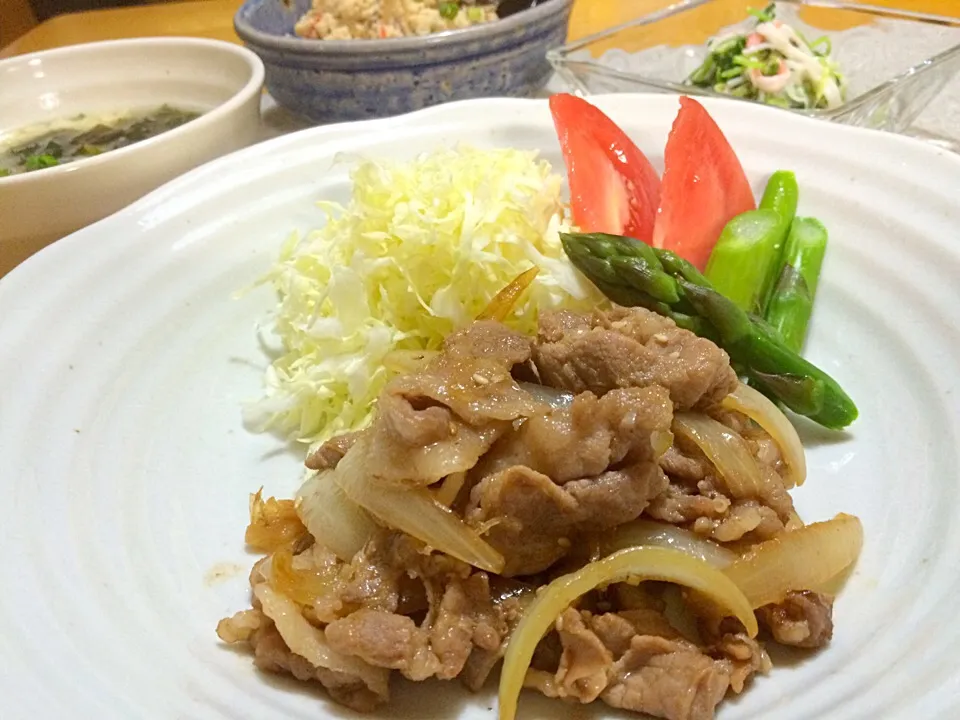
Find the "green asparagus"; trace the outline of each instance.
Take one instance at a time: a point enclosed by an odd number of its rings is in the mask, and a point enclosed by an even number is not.
[[[799,352],[805,340],[828,238],[826,228],[818,221],[811,218],[796,218],[792,224],[785,248],[783,266],[780,272],[779,279],[766,312],[767,323],[776,331],[786,345],[793,350]]]
[[[778,271],[783,244],[781,215],[776,211],[769,209],[757,209],[737,215],[724,228],[709,258],[704,274],[716,289],[734,302],[743,310],[754,313],[761,312],[771,280]]]
[[[823,406],[825,391],[825,385],[822,381],[808,377],[773,375],[754,370],[749,375],[750,384],[774,400],[781,398],[787,398],[782,402],[799,414],[808,416],[813,415],[820,411]]]
[[[777,260],[773,270],[766,277],[758,314],[765,312],[779,276],[779,270],[782,265],[782,259],[789,232],[796,215],[799,198],[799,189],[794,172],[781,170],[774,173],[769,180],[758,208],[763,209],[774,210],[780,215],[779,236],[779,248]]]
[[[786,406],[828,428],[841,429],[856,420],[858,412],[854,403],[833,379],[784,345],[775,332],[764,321],[752,317],[716,290],[695,267],[670,252],[652,248],[634,239],[604,234],[560,233],[563,247],[570,260],[612,300],[622,305],[647,307],[670,317],[678,316],[686,322],[683,326],[715,341],[727,351],[735,365]],[[676,291],[677,301],[670,299]]]
[[[830,429],[842,429],[855,420],[859,412],[853,402],[832,378],[785,345],[774,330],[761,321],[755,321],[728,299],[711,288],[695,285],[681,279],[680,284],[686,297],[700,314],[716,328],[721,338],[720,344],[729,354],[733,362],[745,368],[751,380],[759,374],[782,376],[793,381],[790,393],[785,393],[779,388],[767,382],[760,383],[786,406]],[[813,381],[809,386],[811,390],[822,387],[823,395],[821,403],[800,390],[799,380]]]
[[[798,187],[794,173],[787,171],[778,171],[771,176],[758,209],[734,217],[723,230],[710,256],[705,273],[707,278],[717,290],[732,300],[743,310],[760,315],[764,312],[779,274],[784,245],[795,214],[798,201]]]

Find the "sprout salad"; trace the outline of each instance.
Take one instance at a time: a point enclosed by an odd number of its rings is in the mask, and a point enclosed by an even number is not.
[[[845,101],[846,81],[837,64],[831,57],[831,43],[826,35],[810,42],[798,30],[775,18],[775,4],[762,11],[750,10],[757,22],[752,29],[716,37],[708,41],[708,57],[687,79],[685,84],[712,89],[717,92],[781,107],[797,109],[830,109],[838,107]]]

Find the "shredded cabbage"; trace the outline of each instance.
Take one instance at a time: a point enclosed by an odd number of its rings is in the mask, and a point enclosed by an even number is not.
[[[603,302],[593,287],[574,268],[564,255],[557,232],[565,228],[561,193],[562,179],[536,153],[511,149],[482,150],[460,147],[433,152],[404,163],[362,161],[352,174],[353,192],[347,207],[323,202],[328,219],[325,225],[304,238],[293,236],[282,246],[279,260],[261,282],[272,284],[280,296],[274,327],[284,349],[267,370],[264,398],[244,409],[246,420],[255,430],[280,430],[306,442],[319,441],[369,423],[375,399],[391,375],[383,359],[394,350],[434,350],[448,333],[476,318],[495,294],[533,264],[541,269],[506,322],[522,331],[534,332],[538,310],[561,307],[584,310]]]

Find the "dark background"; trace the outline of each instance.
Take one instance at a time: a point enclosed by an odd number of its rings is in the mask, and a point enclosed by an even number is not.
[[[59,14],[105,8],[153,4],[158,0],[29,0],[38,20],[42,21]],[[6,0],[0,0],[1,4]]]

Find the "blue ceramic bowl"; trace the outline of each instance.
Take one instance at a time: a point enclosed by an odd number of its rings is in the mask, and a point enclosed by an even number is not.
[[[235,30],[247,46],[260,56],[266,67],[266,87],[279,104],[318,123],[371,118],[398,114],[449,101],[488,96],[532,96],[542,89],[552,72],[545,51],[565,43],[572,0],[552,0],[494,22],[426,36],[378,40],[319,40],[298,38],[293,31],[295,23],[310,8],[310,0],[247,0],[234,17]]]

